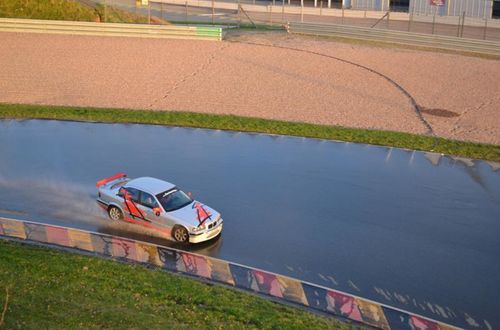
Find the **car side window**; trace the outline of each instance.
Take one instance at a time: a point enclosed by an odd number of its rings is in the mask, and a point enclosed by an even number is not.
[[[140,191],[134,188],[127,187],[126,189],[127,191],[130,195],[132,201],[135,202],[139,202],[139,199]]]
[[[158,205],[153,196],[150,194],[143,192],[141,192],[140,200],[140,204],[141,204],[152,209],[158,206]]]

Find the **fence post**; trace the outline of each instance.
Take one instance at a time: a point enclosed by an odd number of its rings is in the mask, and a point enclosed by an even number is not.
[[[413,11],[411,11],[409,15],[408,28],[408,32],[412,31],[411,30],[411,26],[413,18]]]
[[[320,3],[320,16],[322,16],[323,1],[324,0],[321,0]]]
[[[104,22],[107,22],[107,4],[106,0],[104,0]]]
[[[460,33],[461,17],[463,16],[459,15],[458,18],[457,33],[457,37],[460,37]]]
[[[282,0],[282,24],[284,24],[284,16],[285,4],[285,0]]]
[[[344,11],[344,7],[342,3],[342,9],[341,7],[342,11],[342,15],[341,24],[344,24],[344,14],[345,16]]]
[[[465,22],[465,16],[466,14],[464,10],[462,20],[461,30],[460,37],[463,37],[464,26]]]
[[[328,0],[328,8],[331,8],[331,0]]]
[[[185,5],[185,21],[187,24],[188,20],[188,1],[186,0]]]
[[[215,7],[214,0],[212,0],[211,4],[212,6],[212,25],[214,25],[214,19],[215,11]]]
[[[151,4],[148,0],[148,24],[151,24]]]
[[[436,9],[433,16],[432,27],[432,33],[430,34],[434,34],[435,32],[435,25],[436,13]]]
[[[304,0],[301,0],[301,23],[303,23],[303,12],[304,4]]]
[[[486,17],[485,19],[485,23],[484,27],[483,40],[486,40],[487,30],[488,19]]]
[[[388,11],[387,14],[387,23],[386,28],[389,29],[390,19],[390,11]]]
[[[273,24],[272,13],[273,15],[273,5],[271,5],[270,8],[270,16],[269,14],[270,22],[271,27]]]
[[[240,0],[238,0],[238,21],[240,27],[241,25],[241,7]]]

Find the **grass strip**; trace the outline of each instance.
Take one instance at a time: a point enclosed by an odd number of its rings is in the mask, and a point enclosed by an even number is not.
[[[107,22],[116,23],[148,23],[147,16],[137,14],[108,5],[106,11],[106,15],[104,5],[100,4],[95,4],[94,8],[83,4],[75,0],[0,0],[0,17],[13,18],[36,19],[55,20],[78,21],[104,21],[105,15]]]
[[[0,3],[0,17],[15,18],[45,19],[52,20],[63,20],[86,21],[95,21],[96,17],[95,11],[91,8],[83,5],[76,1],[68,0],[2,0]]]
[[[3,305],[8,287],[10,298],[4,321],[5,329],[21,328],[26,329],[95,329],[99,328],[142,329],[239,329],[243,328],[310,329],[312,325],[316,329],[348,329],[352,326],[333,319],[315,315],[306,311],[279,304],[251,295],[219,286],[214,286],[159,270],[92,257],[72,254],[55,250],[0,240],[0,301]]]
[[[0,118],[9,119],[44,119],[103,122],[108,123],[133,123],[192,127],[273,134],[305,137],[362,143],[434,152],[470,158],[496,161],[500,161],[500,146],[452,140],[391,131],[360,129],[292,122],[226,115],[203,114],[187,112],[91,108],[56,106],[5,104],[0,104]]]

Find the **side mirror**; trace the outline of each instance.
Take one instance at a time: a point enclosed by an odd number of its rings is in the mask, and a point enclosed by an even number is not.
[[[155,207],[153,210],[153,212],[154,212],[156,216],[160,216],[161,212],[161,209],[159,207]]]

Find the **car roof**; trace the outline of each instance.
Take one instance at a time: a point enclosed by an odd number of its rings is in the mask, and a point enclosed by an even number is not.
[[[138,189],[155,195],[171,189],[175,187],[173,184],[162,180],[150,177],[141,177],[139,178],[133,179],[126,183],[126,186]]]

